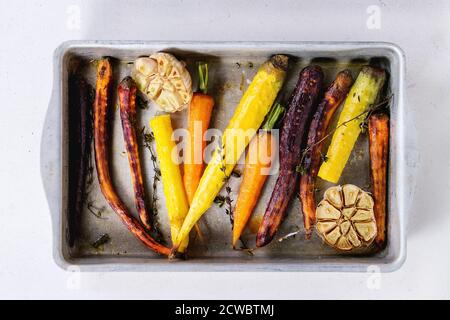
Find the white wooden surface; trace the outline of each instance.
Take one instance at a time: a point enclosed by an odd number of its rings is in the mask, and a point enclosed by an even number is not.
[[[258,298],[450,298],[450,257],[448,246],[450,239],[450,150],[450,99],[448,87],[450,80],[450,3],[443,1],[326,1],[322,2],[278,1],[172,1],[125,1],[113,3],[106,1],[12,1],[0,0],[0,111],[0,273],[0,298]],[[370,40],[394,42],[404,49],[407,59],[407,107],[410,123],[417,131],[417,146],[410,145],[412,156],[405,160],[417,165],[416,186],[409,211],[408,256],[405,264],[399,271],[389,274],[376,274],[376,269],[360,274],[310,273],[76,273],[62,271],[52,262],[50,217],[40,178],[39,159],[41,133],[52,85],[52,52],[62,41],[70,39],[221,40]]]

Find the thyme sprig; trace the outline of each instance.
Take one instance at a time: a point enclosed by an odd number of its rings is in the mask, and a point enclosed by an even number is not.
[[[222,140],[222,135],[220,138],[219,144],[217,148],[217,151],[219,155],[221,163],[220,164],[220,169],[224,175],[223,180],[224,183],[228,182],[229,178],[226,171],[226,158],[223,141]]]
[[[231,187],[227,186],[226,187],[226,193],[225,202],[227,206],[225,210],[225,213],[229,216],[231,225],[233,230],[234,222],[234,216],[232,208],[232,204],[233,200],[231,198]]]
[[[229,216],[232,229],[234,224],[234,220],[232,206],[233,201],[231,197],[231,191],[232,193],[231,187],[228,185],[225,188],[226,192],[226,196],[217,195],[213,202],[222,207],[226,204],[225,213]],[[220,170],[224,173],[223,182],[228,183],[230,177],[234,174],[227,175],[226,160],[224,145],[221,136],[217,150],[219,155],[221,163],[220,164]]]
[[[156,232],[159,237],[161,237],[161,234],[159,230],[159,223],[157,218],[158,212],[158,204],[157,187],[158,183],[161,179],[161,173],[160,169],[158,165],[156,154],[152,146],[155,138],[153,132],[147,130],[144,125],[141,130],[141,134],[143,138],[143,143],[145,148],[149,150],[151,156],[152,166],[154,173],[153,181],[152,184],[151,205],[152,219],[152,223]]]

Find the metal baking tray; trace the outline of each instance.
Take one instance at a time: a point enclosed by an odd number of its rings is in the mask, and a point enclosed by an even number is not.
[[[403,89],[404,85],[404,55],[398,46],[389,43],[333,42],[178,42],[69,41],[59,46],[54,53],[54,80],[52,96],[43,134],[41,158],[42,175],[52,216],[54,249],[54,257],[57,264],[64,268],[75,265],[82,270],[114,271],[119,270],[144,271],[366,271],[371,266],[378,266],[380,271],[392,271],[398,269],[406,258],[405,218],[406,172],[405,158]],[[68,186],[68,173],[70,161],[68,154],[68,75],[77,66],[91,84],[95,85],[95,67],[89,62],[103,56],[110,56],[118,59],[114,66],[116,83],[131,72],[131,61],[140,56],[147,55],[157,51],[169,51],[186,62],[191,72],[196,60],[204,60],[210,64],[210,93],[216,101],[211,127],[224,129],[246,87],[260,64],[274,53],[290,54],[292,62],[282,93],[284,101],[288,99],[301,68],[311,63],[319,64],[325,72],[325,86],[330,83],[338,71],[349,68],[355,77],[361,66],[371,62],[383,67],[389,72],[388,89],[393,95],[390,108],[391,123],[390,156],[388,180],[388,220],[386,249],[378,251],[371,247],[349,253],[336,251],[325,244],[315,233],[310,241],[305,241],[302,232],[297,236],[281,243],[275,240],[266,247],[255,251],[253,255],[231,249],[231,225],[224,209],[214,204],[202,218],[201,225],[209,242],[203,243],[196,238],[191,241],[188,260],[171,261],[155,254],[135,239],[105,202],[95,176],[88,199],[107,209],[99,220],[85,208],[82,215],[81,232],[73,248],[68,246],[67,238]],[[128,164],[124,149],[120,118],[116,109],[112,129],[112,168],[115,186],[131,212],[135,212]],[[370,191],[370,180],[367,135],[362,134],[339,183],[353,183]],[[295,197],[288,210],[288,215],[278,233],[279,237],[303,227],[298,201]],[[277,175],[269,176],[255,211],[255,216],[262,215]],[[163,235],[169,235],[168,220],[160,184],[158,188],[159,206],[158,217]],[[153,174],[149,152],[142,148],[144,178],[149,196]],[[148,120],[155,114],[155,107],[151,107],[138,113],[140,125],[148,127]],[[102,233],[108,233],[112,239],[100,248],[95,249],[90,244]],[[173,114],[173,124],[175,128],[183,126],[186,112]],[[231,178],[229,183],[234,201],[237,195],[240,178]],[[250,232],[255,218],[244,236],[252,247],[255,235]],[[331,185],[319,180],[318,188],[322,191]]]

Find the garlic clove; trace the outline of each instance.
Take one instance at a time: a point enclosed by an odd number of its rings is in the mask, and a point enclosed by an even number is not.
[[[327,233],[337,226],[337,223],[334,221],[331,221],[327,222],[318,222],[316,228],[322,233]]]
[[[330,232],[324,235],[326,241],[332,245],[336,244],[341,235],[340,229],[336,227]]]
[[[337,220],[341,216],[341,212],[329,203],[326,201],[320,203],[316,211],[317,219],[332,219]]]
[[[339,209],[343,207],[344,206],[342,197],[341,188],[340,186],[335,186],[337,187],[332,187],[326,190],[324,194],[324,199],[326,199],[334,206]]]
[[[357,201],[357,207],[360,208],[365,209],[372,210],[374,205],[374,202],[372,198],[368,193],[364,192],[362,192],[359,197]]]
[[[362,238],[363,240],[367,242],[373,239],[376,235],[376,225],[374,221],[370,222],[360,222],[354,223],[355,228],[357,232]]]
[[[342,234],[345,235],[347,234],[351,226],[351,223],[349,221],[345,221],[340,224],[340,229]]]
[[[373,216],[369,210],[366,210],[358,209],[355,214],[351,217],[351,220],[354,222],[358,222],[371,221]]]
[[[342,187],[342,191],[343,193],[345,206],[350,206],[354,205],[359,194],[360,188],[354,185],[348,184]]]

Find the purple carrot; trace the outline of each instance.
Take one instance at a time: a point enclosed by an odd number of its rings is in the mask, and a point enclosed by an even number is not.
[[[315,181],[321,162],[322,157],[321,150],[324,138],[328,127],[333,115],[347,95],[353,82],[350,70],[345,70],[338,73],[334,81],[326,91],[322,100],[319,104],[311,122],[308,135],[307,145],[302,155],[303,161],[301,165],[303,169],[300,179],[300,198],[304,221],[304,225],[307,239],[309,239],[316,219],[315,214],[316,209],[315,194]]]
[[[92,109],[92,102],[91,95],[92,89],[83,77],[72,75],[69,80],[69,116],[70,126],[69,137],[69,156],[70,160],[69,169],[69,212],[68,216],[69,228],[69,245],[72,247],[78,235],[81,215],[85,199],[85,187],[87,172],[89,166],[90,150],[93,132]]]
[[[120,105],[120,113],[124,137],[129,163],[134,191],[135,197],[135,205],[140,217],[142,223],[147,229],[151,229],[150,220],[150,216],[147,210],[144,186],[139,154],[137,137],[136,134],[136,125],[137,119],[136,112],[136,100],[137,88],[131,77],[125,77],[118,86],[118,93]]]
[[[282,124],[280,142],[280,162],[279,175],[257,234],[256,243],[257,247],[261,247],[270,243],[278,229],[285,215],[287,207],[296,189],[299,173],[297,168],[300,163],[301,153],[306,141],[309,124],[317,106],[318,97],[322,86],[323,78],[323,74],[322,69],[318,66],[308,66],[300,72],[299,79],[289,102],[288,109]]]

